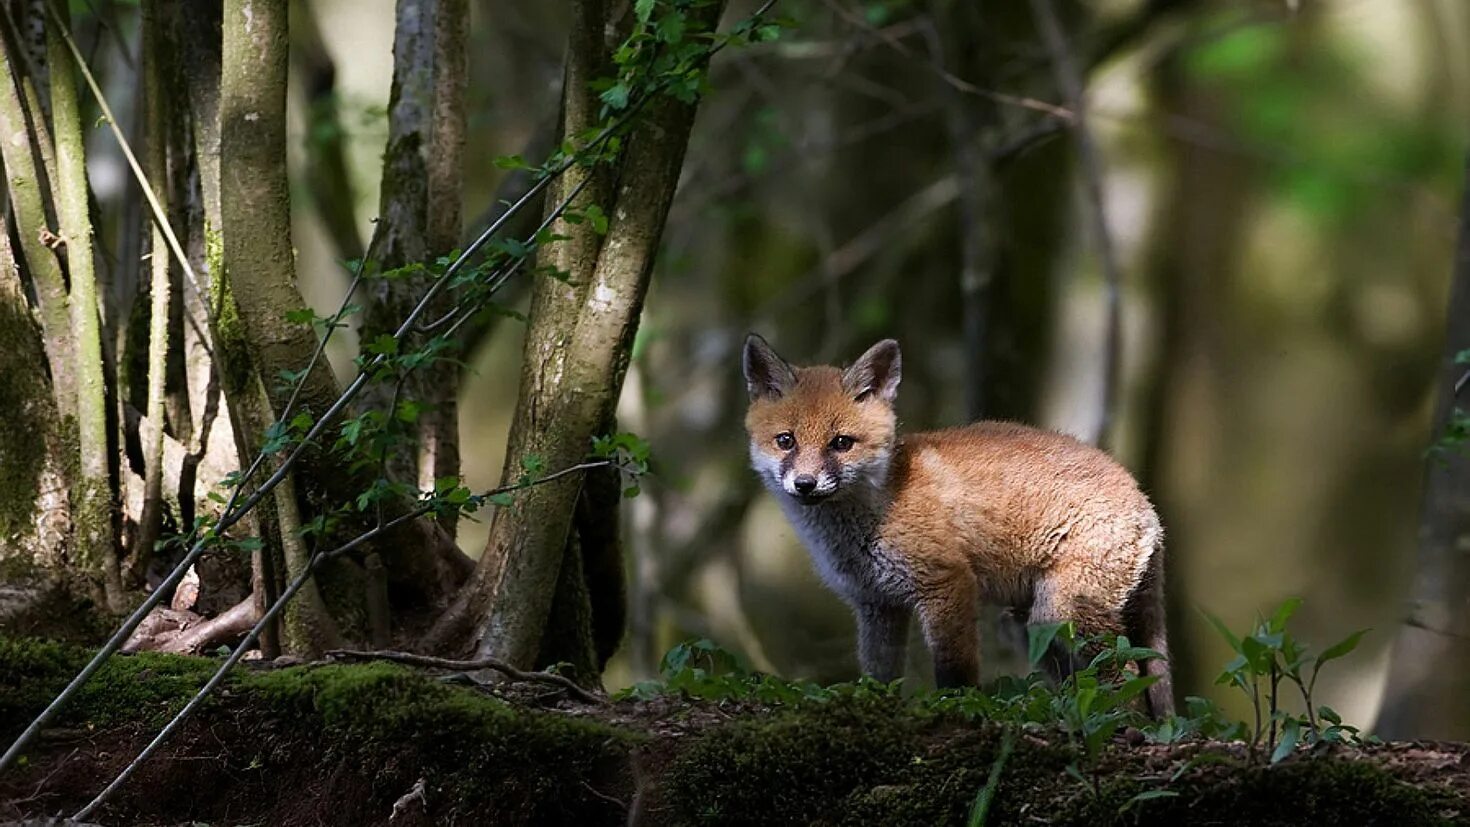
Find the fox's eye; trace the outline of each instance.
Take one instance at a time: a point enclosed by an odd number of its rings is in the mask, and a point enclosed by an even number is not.
[[[853,437],[846,435],[838,435],[831,440],[829,447],[833,450],[840,452],[845,452],[851,449],[855,442]]]
[[[784,451],[791,451],[795,446],[795,440],[793,435],[788,432],[782,432],[775,437],[775,442],[778,448]]]

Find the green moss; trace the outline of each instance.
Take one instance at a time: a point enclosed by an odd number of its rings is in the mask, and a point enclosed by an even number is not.
[[[112,657],[79,692],[54,721],[57,726],[105,727],[125,723],[157,723],[181,707],[188,694],[200,687],[215,667],[210,660],[149,653]],[[85,664],[89,651],[53,642],[0,638],[0,735],[13,736],[55,696]]]
[[[845,698],[718,726],[677,756],[668,769],[662,798],[678,824],[841,824],[928,825],[965,823],[978,791],[984,787],[999,750],[1000,732],[996,727],[928,715],[893,698]],[[1101,796],[1066,772],[1075,759],[1070,749],[1023,738],[1005,765],[989,816],[989,824],[1043,823],[1095,827],[1138,824],[1197,823],[1288,825],[1342,823],[1424,825],[1447,824],[1458,803],[1448,792],[1406,784],[1372,762],[1344,760],[1302,760],[1271,768],[1212,766],[1171,785],[1160,785],[1157,769],[1143,773],[1138,754],[1125,748],[1104,755],[1099,768]],[[1163,788],[1179,795],[1133,801],[1136,794]]]
[[[224,268],[223,249],[223,237],[220,230],[205,226],[205,255],[210,281],[209,287],[211,308],[215,327],[214,332],[220,352],[220,363],[226,390],[237,393],[247,388],[251,377],[247,335]]]
[[[8,301],[0,301],[0,373],[5,379],[0,385],[0,416],[4,417],[5,427],[0,429],[0,542],[13,546],[33,532],[32,521],[54,415],[51,390],[45,379],[44,366],[32,319],[23,309]]]
[[[1448,815],[1457,805],[1448,793],[1403,782],[1377,766],[1360,760],[1300,760],[1274,767],[1231,767],[1228,771],[1204,773],[1196,780],[1186,780],[1168,788],[1179,795],[1128,804],[1131,798],[1148,788],[1131,779],[1116,780],[1104,787],[1101,797],[1081,795],[1059,823],[1086,825],[1149,823],[1183,823],[1204,813],[1229,814],[1230,822],[1268,827],[1315,824],[1448,825],[1454,823]]]
[[[997,728],[963,723],[921,711],[895,697],[854,697],[814,704],[721,727],[684,752],[670,766],[666,796],[683,821],[705,824],[778,824],[789,823],[926,825],[963,822],[977,790],[983,785],[998,752],[1000,737]],[[1069,759],[1065,749],[1039,748],[1017,752],[1008,763],[992,815],[993,823],[1009,823],[1020,816],[1019,805],[1032,801],[1031,789],[1061,775]]]
[[[468,820],[478,813],[495,812],[497,823],[620,823],[627,815],[592,789],[625,790],[631,787],[630,757],[641,736],[606,724],[556,713],[516,709],[474,690],[450,686],[408,669],[384,663],[299,667],[261,672],[238,670],[195,717],[212,733],[220,722],[236,726],[249,720],[250,743],[220,743],[219,750],[273,752],[254,739],[261,733],[283,733],[290,745],[276,744],[277,763],[262,769],[286,772],[284,762],[303,764],[329,782],[367,786],[384,797],[369,804],[381,814],[420,777],[433,780],[431,802],[436,821]],[[54,724],[99,729],[140,724],[155,726],[184,703],[218,665],[213,659],[151,654],[110,658]],[[0,737],[13,737],[79,671],[89,652],[60,644],[0,639]],[[188,741],[186,731],[175,740]]]
[[[188,756],[207,747],[210,759],[235,768],[219,776],[221,801],[240,802],[270,823],[274,804],[235,777],[247,775],[266,789],[311,789],[318,800],[331,802],[331,823],[365,823],[380,818],[419,777],[430,781],[428,819],[434,823],[584,824],[624,822],[638,783],[631,768],[638,759],[651,824],[851,824],[924,825],[963,823],[996,758],[1003,733],[997,727],[932,713],[894,696],[852,694],[765,712],[736,712],[728,721],[697,714],[672,728],[678,737],[653,736],[588,717],[528,709],[394,665],[369,663],[238,671],[173,743]],[[1445,788],[1408,784],[1370,761],[1302,758],[1271,768],[1208,764],[1166,783],[1172,764],[1152,766],[1150,754],[1119,746],[1101,756],[1099,795],[1065,772],[1075,758],[1068,749],[1022,736],[1004,767],[990,815],[990,824],[1044,823],[1085,827],[1140,824],[1448,824],[1464,804]],[[109,660],[56,724],[128,732],[139,723],[155,726],[203,682],[218,661],[163,655],[139,655]],[[0,639],[0,736],[12,736],[79,670],[89,651],[56,644]],[[699,707],[679,704],[646,725],[651,734]],[[140,792],[122,816],[150,813],[156,796]],[[218,820],[220,812],[168,810],[168,819]],[[1136,794],[1162,788],[1179,795],[1135,802]]]

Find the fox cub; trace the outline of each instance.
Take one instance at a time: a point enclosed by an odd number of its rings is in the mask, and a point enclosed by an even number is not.
[[[1072,621],[1081,634],[1123,635],[1168,657],[1162,603],[1163,571],[1162,527],[1154,509],[1129,473],[1105,453],[1064,435],[999,421],[899,437],[893,405],[900,379],[900,349],[893,339],[878,342],[845,371],[831,366],[793,368],[754,333],[744,343],[743,366],[751,401],[746,419],[752,464],[809,550],[824,581],[854,609],[862,671],[886,682],[901,675],[910,614],[917,614],[941,686],[974,685],[978,680],[977,604],[982,600],[1008,606],[1029,624]],[[1147,690],[1152,715],[1170,715],[1173,705],[1167,661],[1149,660],[1141,668],[1160,679]]]

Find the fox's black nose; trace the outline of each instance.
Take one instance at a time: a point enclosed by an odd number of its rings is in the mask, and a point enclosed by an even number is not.
[[[793,482],[794,487],[798,493],[804,495],[812,493],[816,489],[817,483],[817,479],[811,475],[798,475]]]

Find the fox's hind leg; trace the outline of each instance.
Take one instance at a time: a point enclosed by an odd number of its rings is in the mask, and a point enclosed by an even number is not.
[[[1115,607],[1100,604],[1091,594],[1091,589],[1069,572],[1063,570],[1048,573],[1037,579],[1027,625],[1072,622],[1078,639],[1097,639],[1108,645],[1126,630],[1122,601]],[[1059,644],[1054,644],[1042,660],[1043,669],[1058,683],[1090,663],[1099,650],[1097,645],[1084,645],[1075,652],[1069,652]],[[1114,673],[1098,675],[1104,679],[1112,679],[1118,676]],[[1102,668],[1103,673],[1112,671]]]
[[[1156,677],[1157,681],[1146,690],[1150,715],[1157,720],[1174,714],[1174,704],[1164,601],[1163,547],[1160,543],[1153,550],[1142,580],[1130,595],[1125,605],[1124,616],[1130,640],[1135,644],[1156,650],[1163,658],[1145,660],[1139,665],[1145,674]]]

